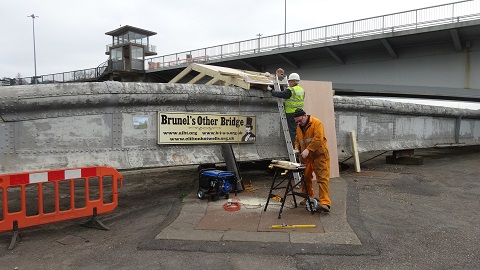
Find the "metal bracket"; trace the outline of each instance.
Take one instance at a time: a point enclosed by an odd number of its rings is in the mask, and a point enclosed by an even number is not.
[[[106,226],[98,219],[97,214],[97,210],[96,206],[93,210],[93,214],[90,220],[86,222],[80,224],[80,225],[85,227],[98,229],[101,230],[108,230],[110,229]]]
[[[8,248],[8,250],[12,250],[20,240],[21,235],[20,234],[18,228],[18,221],[15,220],[13,223],[13,233],[12,238],[10,244]]]

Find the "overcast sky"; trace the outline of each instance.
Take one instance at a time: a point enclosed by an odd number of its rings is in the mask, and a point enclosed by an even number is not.
[[[90,0],[77,1],[59,0],[3,0],[1,5],[0,26],[2,40],[0,54],[0,77],[16,77],[19,72],[23,78],[34,76],[33,33],[33,22],[29,15],[34,14],[39,17],[35,19],[35,32],[37,75],[44,75],[91,68],[96,67],[107,60],[106,45],[111,43],[111,37],[104,34],[121,26],[128,25],[156,32],[155,36],[151,37],[150,43],[156,46],[158,56],[254,38],[259,34],[265,36],[283,33],[285,25],[285,0],[245,0],[241,1],[219,0],[175,0],[171,1],[139,0],[96,1]],[[286,0],[287,14],[287,32],[322,26],[337,23],[453,2],[444,0],[403,0],[399,1],[373,0]]]

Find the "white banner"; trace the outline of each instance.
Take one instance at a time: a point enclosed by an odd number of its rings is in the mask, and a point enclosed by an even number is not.
[[[200,144],[223,143],[253,143],[256,139],[255,130],[256,132],[256,120],[255,116],[236,115],[229,115],[205,113],[190,113],[168,112],[158,112],[158,144]]]

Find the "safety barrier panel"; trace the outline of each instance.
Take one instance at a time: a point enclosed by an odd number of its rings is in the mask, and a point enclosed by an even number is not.
[[[9,249],[13,248],[19,229],[44,224],[91,216],[92,220],[82,225],[108,230],[96,217],[96,215],[113,211],[118,204],[118,188],[122,186],[122,175],[114,168],[104,166],[69,168],[0,175],[0,232],[15,231]]]

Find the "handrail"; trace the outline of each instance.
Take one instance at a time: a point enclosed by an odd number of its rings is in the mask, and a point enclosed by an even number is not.
[[[108,68],[108,61],[102,63],[95,68],[92,68],[59,73],[44,75],[37,76],[36,80],[36,84],[64,83],[69,82],[75,82],[94,81],[98,78],[101,77]],[[22,85],[35,84],[35,77],[26,77],[24,78],[17,78],[15,84],[11,85]]]
[[[203,59],[203,62],[262,53],[278,49],[286,49],[294,47],[300,47],[361,37],[427,27],[476,19],[480,18],[480,0],[465,0],[456,2],[399,12],[340,23],[274,35],[256,38],[209,47],[149,58],[147,63],[148,69],[162,70],[178,65],[188,64],[190,59]]]
[[[110,52],[110,48],[117,46],[117,47],[121,47],[126,44],[130,44],[143,46],[147,51],[156,53],[156,46],[154,45],[152,45],[147,42],[143,42],[127,41],[129,42],[124,42],[120,44],[107,44],[106,47],[106,52]]]
[[[145,68],[149,70],[159,70],[177,67],[185,66],[192,62],[208,63],[209,62],[247,55],[252,55],[279,50],[287,50],[300,47],[333,42],[380,34],[397,32],[402,31],[473,20],[480,18],[480,0],[465,0],[455,2],[372,17],[312,28],[235,42],[149,58],[145,59]],[[93,80],[100,77],[106,69],[106,65],[95,68],[38,76],[37,83],[50,83],[84,81]],[[35,77],[28,77],[17,80],[17,84],[35,84]]]

